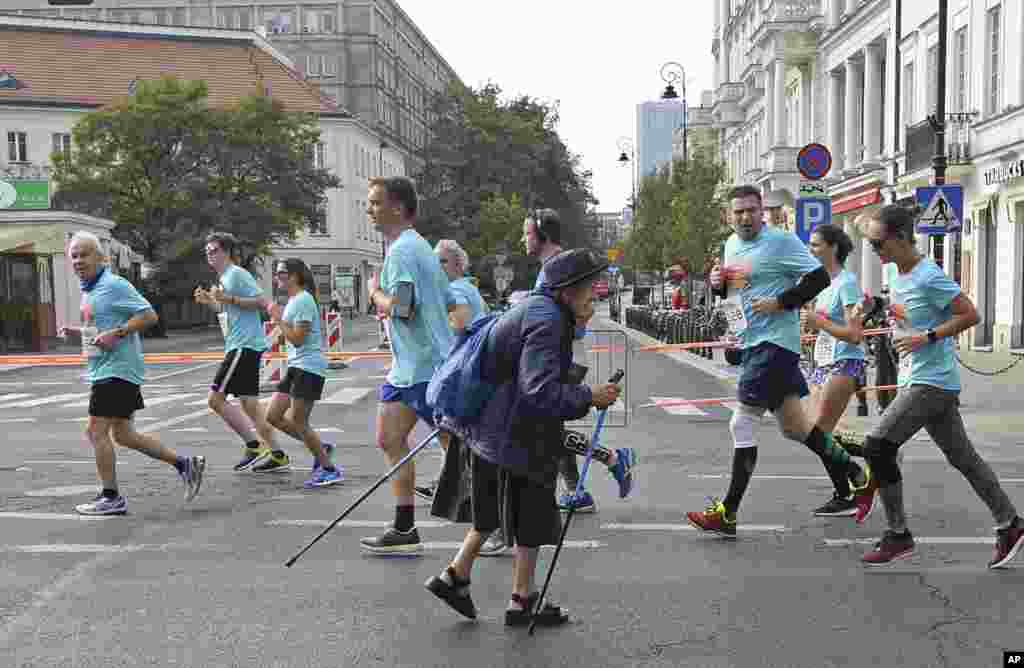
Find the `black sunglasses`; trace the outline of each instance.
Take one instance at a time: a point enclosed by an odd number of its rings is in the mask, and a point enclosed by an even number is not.
[[[885,243],[889,239],[884,238],[882,239],[868,239],[868,241],[873,250],[876,252],[880,251]]]

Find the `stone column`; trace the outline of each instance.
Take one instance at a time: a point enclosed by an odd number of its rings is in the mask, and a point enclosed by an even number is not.
[[[841,23],[841,19],[845,8],[845,0],[830,0],[829,9],[829,24],[831,28],[835,28]]]
[[[828,127],[828,144],[833,156],[833,171],[840,172],[845,164],[843,148],[844,144],[843,125],[844,116],[843,97],[843,86],[842,71],[834,70],[829,73],[829,82]]]
[[[881,120],[880,109],[882,102],[882,87],[885,83],[882,79],[882,46],[878,44],[869,44],[864,51],[865,62],[864,71],[864,162],[878,164],[881,140]]]
[[[846,0],[846,14],[851,15],[856,11],[859,0]]]
[[[785,63],[780,57],[773,61],[772,103],[774,127],[773,140],[773,145],[784,146],[787,142],[787,117],[785,105]]]
[[[846,77],[845,84],[845,169],[850,170],[859,166],[862,159],[862,147],[860,143],[860,127],[857,102],[861,89],[861,73],[859,64],[851,60],[847,60],[845,64],[845,73]]]
[[[882,285],[882,265],[877,255],[866,238],[862,238],[861,245],[861,285],[864,292],[873,296],[880,296]]]

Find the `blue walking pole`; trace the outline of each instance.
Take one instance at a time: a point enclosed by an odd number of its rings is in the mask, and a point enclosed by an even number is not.
[[[598,443],[607,411],[607,407],[599,411],[594,429],[587,448],[583,467],[575,490],[570,501],[568,513],[540,595],[534,613],[538,612],[543,609],[552,576],[580,497],[584,489],[584,485],[594,451]],[[625,372],[620,369],[610,378],[609,383],[616,384],[622,380]],[[536,625],[536,617],[533,617],[527,634],[533,636]]]

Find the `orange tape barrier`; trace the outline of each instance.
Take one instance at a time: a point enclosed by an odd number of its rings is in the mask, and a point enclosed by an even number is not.
[[[728,403],[735,403],[738,401],[736,397],[726,397],[724,398],[713,398],[686,400],[684,399],[670,399],[657,401],[650,403],[638,405],[637,408],[667,407],[680,406],[693,406],[712,405]],[[876,392],[898,390],[900,386],[894,385],[884,385],[880,386],[870,386],[862,388],[857,392]]]
[[[66,366],[82,365],[86,362],[80,354],[52,354],[50,355],[0,355],[0,365]],[[218,361],[223,360],[224,352],[212,352],[176,353],[160,353],[144,354],[145,363],[158,364],[189,363],[195,362]],[[377,359],[391,359],[391,352],[375,351],[356,352],[343,351],[323,353],[329,359],[353,360],[362,358]],[[263,359],[287,359],[287,353],[282,353],[263,354]]]
[[[677,344],[660,344],[634,347],[633,352],[668,352],[707,348],[730,348],[735,347],[735,343],[731,341],[708,341]],[[619,347],[614,348],[610,345],[597,345],[588,349],[589,352],[625,352],[625,348]],[[864,329],[863,336],[869,336],[887,334],[892,332],[892,328]],[[810,343],[816,340],[817,334],[801,336],[802,343]]]

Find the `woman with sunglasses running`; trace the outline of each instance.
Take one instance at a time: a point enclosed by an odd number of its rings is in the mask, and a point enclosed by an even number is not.
[[[276,304],[270,307],[271,320],[287,345],[287,373],[277,387],[267,413],[267,420],[271,425],[305,444],[314,457],[312,477],[303,484],[308,488],[322,487],[342,482],[343,472],[331,462],[332,446],[322,443],[317,432],[309,426],[309,417],[314,404],[322,395],[328,363],[322,351],[322,336],[319,308],[314,294],[317,289],[311,272],[302,260],[291,258],[277,265],[275,276],[279,288],[287,290],[289,298],[283,310]],[[283,451],[274,451],[269,461],[281,464],[281,471],[290,467],[287,456]]]
[[[833,498],[813,512],[817,516],[855,516],[858,523],[862,522],[872,510],[875,497],[868,485],[868,474],[839,446],[832,441],[831,435],[857,389],[865,380],[865,355],[862,347],[863,333],[860,310],[863,294],[855,274],[843,267],[854,243],[841,228],[827,224],[816,227],[810,239],[809,249],[831,276],[830,286],[819,294],[813,308],[801,311],[801,323],[807,330],[819,332],[814,347],[815,369],[810,379],[809,413],[814,417],[816,425],[825,435],[841,462],[840,470],[848,471],[848,480],[832,480],[836,488]]]

